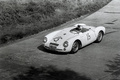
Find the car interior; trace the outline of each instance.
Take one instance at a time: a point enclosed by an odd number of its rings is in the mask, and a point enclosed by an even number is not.
[[[71,29],[70,32],[75,34],[79,34],[80,32],[83,33],[87,31],[89,31],[89,29],[83,27],[81,30],[79,30],[76,28]]]

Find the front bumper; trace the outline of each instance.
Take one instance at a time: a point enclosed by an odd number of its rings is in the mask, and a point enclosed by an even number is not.
[[[48,50],[60,52],[69,52],[71,51],[66,48],[62,48],[54,47],[49,47],[44,45],[44,48]]]

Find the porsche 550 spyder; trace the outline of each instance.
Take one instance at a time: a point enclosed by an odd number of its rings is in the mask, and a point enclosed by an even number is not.
[[[59,30],[52,32],[45,36],[43,42],[44,48],[50,50],[60,52],[66,52],[75,53],[81,48],[93,42],[97,42],[97,43],[101,42],[105,33],[105,27],[101,26],[95,27],[80,23],[77,24],[71,27],[69,27]]]

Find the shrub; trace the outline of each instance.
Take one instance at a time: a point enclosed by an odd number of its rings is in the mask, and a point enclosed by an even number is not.
[[[88,4],[83,5],[79,5],[81,6],[75,9],[76,12],[77,10],[77,15],[79,18],[82,14],[83,15],[93,12],[97,11],[99,9],[112,0],[105,0],[107,1],[102,0],[98,1],[97,0],[93,2]]]
[[[1,43],[5,43],[11,40],[11,38],[12,38],[10,34],[6,34],[2,36],[1,39]]]
[[[28,2],[28,6],[27,4],[25,11],[26,9],[27,13],[31,14],[38,13],[41,15],[49,16],[53,14],[54,14],[55,10],[53,4],[51,2],[47,2],[42,4],[43,3],[39,3],[39,4],[34,2],[30,2],[29,4]]]

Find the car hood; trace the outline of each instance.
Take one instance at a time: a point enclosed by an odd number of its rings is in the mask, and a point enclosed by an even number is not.
[[[62,44],[63,43],[69,39],[70,39],[78,35],[79,34],[74,34],[70,32],[71,28],[66,28],[68,29],[64,29],[60,31],[52,38],[51,42],[54,43]]]

